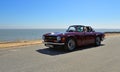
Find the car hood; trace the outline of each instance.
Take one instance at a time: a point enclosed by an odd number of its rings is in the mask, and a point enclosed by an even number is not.
[[[46,36],[60,36],[66,34],[63,32],[53,32],[44,34]]]

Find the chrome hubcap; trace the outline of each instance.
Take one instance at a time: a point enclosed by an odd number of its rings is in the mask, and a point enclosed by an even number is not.
[[[96,39],[96,45],[100,45],[100,38],[98,36]]]
[[[69,50],[73,50],[75,48],[75,44],[74,40],[70,39],[72,40],[69,40],[68,45]]]

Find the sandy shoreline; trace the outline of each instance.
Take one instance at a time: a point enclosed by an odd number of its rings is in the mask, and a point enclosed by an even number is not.
[[[42,40],[33,40],[31,41],[22,41],[10,42],[1,42],[0,44],[0,48],[5,48],[14,47],[23,46],[32,45],[41,44],[42,42]]]
[[[23,41],[9,42],[0,42],[0,48],[6,48],[13,47],[24,46],[31,45],[42,44],[42,40],[33,40],[31,41]],[[109,37],[113,37],[120,36],[120,33],[112,33],[106,32],[108,33],[105,33],[106,38]]]
[[[111,37],[120,36],[120,32],[106,32],[105,35],[107,37]]]

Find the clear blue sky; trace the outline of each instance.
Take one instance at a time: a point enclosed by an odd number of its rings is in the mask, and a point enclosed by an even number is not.
[[[120,29],[120,0],[0,0],[0,29],[3,28],[66,28],[70,25],[75,24],[89,25],[95,28],[109,28]]]

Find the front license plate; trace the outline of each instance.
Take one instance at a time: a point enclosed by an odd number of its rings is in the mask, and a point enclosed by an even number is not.
[[[48,47],[53,47],[53,45],[45,45]]]

